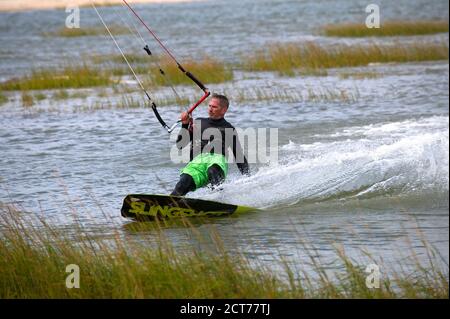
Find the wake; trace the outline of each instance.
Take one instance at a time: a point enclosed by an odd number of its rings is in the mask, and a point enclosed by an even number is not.
[[[214,192],[204,188],[190,195],[200,198],[256,207],[270,207],[295,204],[299,202],[319,202],[332,200],[361,199],[388,196],[420,195],[432,193],[448,194],[449,186],[449,117],[439,116],[430,118],[347,128],[336,132],[329,136],[316,136],[321,142],[301,145],[291,142],[279,147],[279,164],[261,168],[249,178],[233,176],[224,184],[222,192]],[[329,141],[323,142],[324,137]]]

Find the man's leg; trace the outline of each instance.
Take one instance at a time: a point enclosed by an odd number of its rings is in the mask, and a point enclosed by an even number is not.
[[[225,175],[223,171],[220,167],[219,165],[215,164],[211,166],[210,166],[207,171],[208,179],[208,183],[213,186],[213,187],[222,184],[225,179]]]
[[[184,174],[184,173],[180,175],[180,179],[176,185],[175,188],[171,194],[171,195],[178,196],[183,196],[187,194],[188,192],[193,191],[197,188],[193,179],[189,174]]]

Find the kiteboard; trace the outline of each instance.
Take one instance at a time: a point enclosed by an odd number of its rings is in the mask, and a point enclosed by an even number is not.
[[[133,218],[139,220],[148,220],[174,218],[189,217],[208,217],[225,216],[259,210],[257,208],[223,203],[214,201],[183,197],[179,196],[144,194],[130,194],[125,197],[121,211],[122,216],[128,218]]]

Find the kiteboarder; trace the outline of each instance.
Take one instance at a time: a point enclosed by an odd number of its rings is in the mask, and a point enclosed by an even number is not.
[[[171,195],[182,196],[201,187],[207,186],[216,187],[224,181],[228,172],[228,163],[227,159],[228,149],[232,150],[235,162],[242,175],[250,175],[248,162],[244,154],[235,129],[224,117],[229,107],[229,101],[226,96],[218,94],[213,94],[209,102],[208,109],[209,118],[198,118],[193,120],[188,112],[181,113],[181,117],[182,127],[175,143],[180,150],[190,144],[190,162],[182,169],[180,178]]]

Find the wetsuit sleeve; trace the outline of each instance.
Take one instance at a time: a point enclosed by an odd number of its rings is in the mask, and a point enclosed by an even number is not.
[[[193,137],[193,134],[191,130],[189,130],[189,124],[182,124],[182,127],[179,134],[178,134],[176,142],[176,145],[178,149],[182,149],[183,148],[191,142]],[[183,138],[183,134],[181,133],[184,131],[188,131],[189,133],[189,139]]]
[[[250,174],[249,165],[247,160],[245,156],[237,135],[237,133],[234,129],[233,140],[233,145],[232,149],[236,162],[236,164],[242,175],[246,175],[249,176]]]

